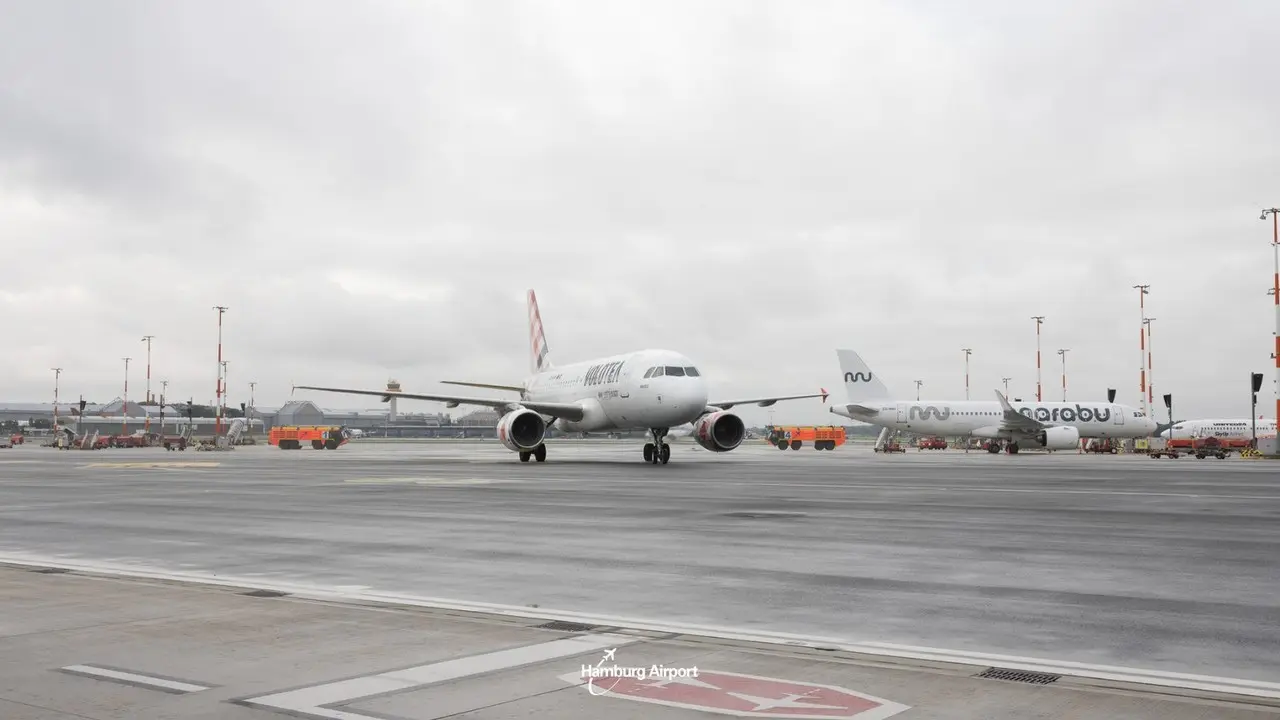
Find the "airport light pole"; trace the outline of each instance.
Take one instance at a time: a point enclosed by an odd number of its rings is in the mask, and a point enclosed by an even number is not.
[[[1070,351],[1070,349],[1058,349],[1057,353],[1062,357],[1062,395],[1064,404],[1067,400],[1066,361],[1066,353]]]
[[[212,307],[218,312],[218,378],[216,392],[216,408],[215,435],[221,435],[222,413],[221,409],[222,403],[223,378],[222,374],[225,366],[222,360],[222,319],[223,315],[228,308],[227,306],[216,306]]]
[[[1149,413],[1152,417],[1155,414],[1154,393],[1153,389],[1154,385],[1152,355],[1152,334],[1151,329],[1153,321],[1157,318],[1145,318],[1143,322],[1145,327],[1145,335],[1147,356],[1146,360],[1147,380],[1147,400],[1149,407]]]
[[[1140,342],[1140,398],[1144,411],[1148,410],[1147,406],[1148,402],[1146,368],[1146,348],[1144,328],[1146,324],[1145,307],[1145,297],[1149,292],[1150,285],[1136,285],[1132,288],[1140,290],[1140,304],[1141,322],[1139,330]]]
[[[917,387],[917,401],[921,400],[920,399],[920,389],[923,383],[923,380],[914,380]]]
[[[1273,249],[1274,263],[1273,288],[1275,315],[1275,322],[1274,343],[1275,347],[1276,401],[1275,407],[1277,423],[1280,423],[1280,219],[1280,208],[1273,208],[1262,210],[1260,219],[1265,220],[1268,214],[1272,215],[1273,225]]]
[[[1045,316],[1034,316],[1030,319],[1036,320],[1036,366],[1037,388],[1037,402],[1042,401],[1041,363],[1041,326]]]
[[[220,415],[225,416],[225,410],[227,399],[228,401],[229,389],[227,367],[229,361],[225,360],[221,360],[223,392],[221,402]]]
[[[1005,394],[1007,398],[1008,395],[1008,387],[1009,381],[1013,378],[1007,377],[1002,378],[1005,389]]]
[[[160,381],[162,389],[159,403],[160,421],[160,433],[163,438],[164,432],[164,410],[167,393],[167,386],[170,382],[166,380],[162,380]]]
[[[124,393],[122,403],[122,424],[123,429],[122,434],[127,436],[128,402],[128,366],[131,359],[130,357],[123,358],[125,365],[125,370]]]
[[[150,418],[149,411],[146,410],[146,406],[152,401],[150,390],[151,364],[151,342],[154,336],[150,335],[145,335],[141,340],[147,344],[147,360],[146,377],[144,401],[144,410],[147,414],[144,427],[145,431],[149,433],[150,425]]]
[[[962,349],[965,355],[965,382],[966,400],[970,400],[969,363],[969,359],[973,349],[967,348]]]
[[[249,404],[249,408],[254,408],[254,395],[257,382],[250,382],[249,385],[251,391],[251,395]],[[252,426],[251,421],[246,412],[245,422],[246,426],[246,431],[252,432]]]
[[[57,367],[59,368],[51,368],[55,373],[55,397],[53,409],[53,431],[56,439],[58,431],[58,407],[59,385],[59,378],[63,368]]]

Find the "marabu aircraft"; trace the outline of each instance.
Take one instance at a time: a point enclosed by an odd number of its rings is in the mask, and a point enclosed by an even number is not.
[[[995,454],[1002,448],[1012,455],[1022,446],[1059,450],[1075,449],[1082,438],[1129,438],[1149,436],[1156,430],[1156,423],[1142,411],[1125,405],[1097,402],[1042,402],[1013,404],[997,390],[996,401],[916,401],[891,399],[888,389],[855,351],[837,350],[849,401],[847,405],[830,407],[831,412],[856,420],[892,429],[930,435],[965,436],[992,439],[988,449]]]
[[[665,350],[642,350],[564,366],[552,365],[534,290],[528,290],[527,299],[532,374],[519,386],[446,380],[450,384],[518,393],[518,398],[485,398],[310,386],[295,386],[302,389],[376,396],[387,402],[393,397],[443,402],[450,407],[466,404],[492,407],[503,414],[497,424],[497,437],[525,463],[533,456],[539,463],[546,460],[545,432],[551,424],[563,432],[597,432],[618,429],[647,429],[653,441],[645,444],[643,451],[645,462],[667,464],[671,446],[664,441],[669,429],[692,422],[693,437],[700,446],[714,452],[728,452],[740,445],[746,434],[744,423],[730,408],[751,403],[766,407],[783,400],[821,398],[825,403],[826,393],[708,402],[707,383],[692,361],[678,353]]]

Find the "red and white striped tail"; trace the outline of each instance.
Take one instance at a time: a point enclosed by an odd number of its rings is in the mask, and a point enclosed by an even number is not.
[[[534,290],[530,289],[527,294],[528,314],[531,360],[531,371],[540,372],[551,367],[548,348],[542,321],[540,315]]]

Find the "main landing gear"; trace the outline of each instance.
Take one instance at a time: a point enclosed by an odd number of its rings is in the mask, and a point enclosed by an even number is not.
[[[988,452],[992,454],[998,454],[1002,449],[1009,454],[1017,454],[1019,450],[1019,445],[1015,442],[992,440],[987,446]]]
[[[653,442],[646,443],[643,450],[644,458],[646,463],[656,464],[660,463],[665,465],[669,462],[670,456],[670,446],[662,440],[668,432],[668,428],[652,428],[650,432]]]
[[[535,458],[537,462],[545,462],[546,458],[546,449],[545,444],[541,444],[532,451],[519,451],[519,457],[521,462],[528,462],[531,456]]]

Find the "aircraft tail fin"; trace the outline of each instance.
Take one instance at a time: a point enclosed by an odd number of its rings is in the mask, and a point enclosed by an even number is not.
[[[880,379],[875,376],[867,364],[855,351],[846,349],[837,349],[837,353],[849,402],[857,404],[865,401],[887,399],[891,397],[888,389]]]
[[[537,373],[552,367],[544,330],[538,307],[535,293],[533,289],[529,289],[527,293],[528,318],[530,337],[531,371]]]

